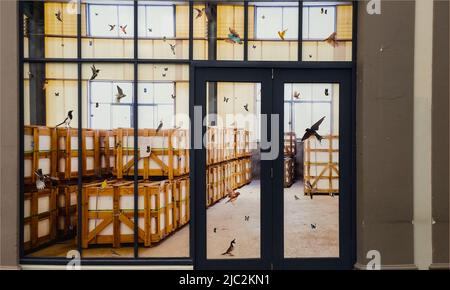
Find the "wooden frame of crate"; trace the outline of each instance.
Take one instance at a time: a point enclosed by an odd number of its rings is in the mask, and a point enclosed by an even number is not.
[[[242,129],[235,128],[234,130],[235,138],[235,157],[238,158],[244,157],[248,154],[250,154],[249,141],[250,143],[249,137],[250,139],[249,131]]]
[[[155,129],[140,129],[138,133],[139,145],[138,143],[139,153],[138,151],[139,161],[138,175],[146,179],[152,176],[168,176],[169,179],[189,173],[189,162],[188,135],[186,130],[174,129],[161,130],[157,133]],[[116,149],[115,148],[116,158],[115,166],[113,173],[119,180],[126,176],[134,176],[134,129],[119,128],[114,130]],[[146,155],[145,149],[148,145],[151,149],[150,154]]]
[[[293,184],[295,175],[295,169],[294,165],[295,163],[293,158],[291,157],[284,157],[284,168],[283,183],[285,188],[287,188],[291,186]]]
[[[284,156],[291,156],[291,157],[296,155],[297,148],[296,143],[297,143],[296,139],[296,135],[295,132],[285,132],[284,135]]]
[[[35,183],[36,179],[35,171],[38,169],[42,169],[43,173],[55,177],[57,176],[57,155],[56,130],[52,128],[37,126],[25,126],[24,131],[24,183],[28,185]]]
[[[212,165],[224,161],[224,151],[222,147],[224,143],[224,128],[220,128],[215,126],[213,127],[208,127],[207,132],[207,144],[206,148],[207,156],[207,165]]]
[[[174,224],[176,229],[180,228],[188,223],[190,219],[190,182],[189,177],[176,178],[173,182],[174,186],[174,201],[175,205],[174,210]]]
[[[228,161],[236,158],[235,145],[235,129],[233,128],[223,128],[223,161]]]
[[[62,180],[67,180],[77,178],[79,174],[78,169],[78,129],[72,128],[57,128],[57,141],[58,147],[57,151],[58,155],[58,177]],[[97,130],[82,129],[82,142],[81,146],[82,150],[82,176],[86,177],[89,176],[95,176],[98,172],[98,167],[96,167],[99,163],[98,159],[99,157],[99,138]]]
[[[64,239],[71,238],[75,236],[77,231],[77,219],[78,215],[77,211],[78,185],[59,185],[57,192],[57,233],[59,239]]]
[[[90,244],[110,244],[115,248],[120,247],[122,243],[134,243],[134,182],[128,182],[112,181],[104,188],[102,188],[102,183],[92,183],[84,186],[82,196],[82,247],[87,249]],[[141,184],[138,188],[139,202],[138,216],[139,220],[138,238],[140,242],[145,244],[145,246],[149,246],[149,239],[142,227],[145,219],[144,200],[146,190]]]
[[[57,188],[48,188],[41,191],[26,192],[24,195],[24,251],[30,251],[44,244],[54,241],[56,238],[56,196]]]
[[[324,138],[321,143],[312,137],[305,141],[304,154],[304,184],[308,181],[310,182],[313,188],[314,194],[339,194],[339,135],[330,135],[328,136],[323,136]],[[310,189],[305,186],[304,190],[305,194],[310,194]]]
[[[101,176],[102,175],[108,175],[112,174],[114,167],[116,158],[115,157],[115,140],[114,135],[112,130],[98,130],[99,145],[99,149],[98,151],[100,156],[97,158],[97,162],[96,166],[98,170],[97,175]]]

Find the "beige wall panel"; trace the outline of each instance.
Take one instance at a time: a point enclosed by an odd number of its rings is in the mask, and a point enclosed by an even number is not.
[[[77,99],[78,95],[78,87],[76,81],[64,81],[58,80],[54,81],[52,80],[48,82],[46,93],[46,113],[47,121],[46,119],[47,126],[55,126],[60,123],[64,120],[69,110],[74,110],[74,117],[71,123],[71,127],[76,128],[78,123],[77,113],[78,103]],[[56,93],[59,93],[59,96],[56,96]]]
[[[233,44],[223,41],[217,41],[217,59],[220,60],[243,60],[244,49],[243,48],[243,44]]]
[[[320,61],[330,61],[334,60],[334,52],[335,48],[331,45],[325,42],[318,42],[318,55],[317,59]]]
[[[47,63],[46,66],[46,79],[55,79],[59,80],[64,79],[70,79],[75,80],[78,78],[77,67],[76,65],[67,63]]]
[[[24,121],[24,125],[30,125],[30,84],[29,80],[24,80]]]
[[[255,20],[254,15],[255,11],[254,6],[249,5],[248,10],[248,37],[249,39],[253,39],[254,37],[254,31],[255,27],[254,24]]]
[[[45,35],[64,35],[77,36],[77,13],[68,13],[73,10],[72,4],[58,3],[45,3],[44,7],[45,11]],[[61,22],[57,19],[55,15],[60,10],[62,17],[63,22]]]
[[[189,38],[189,6],[187,5],[177,5],[176,8],[176,37],[179,38]]]
[[[134,72],[133,65],[127,64],[96,64],[96,68],[101,70],[96,80],[102,80],[123,81],[134,81]],[[84,64],[82,68],[82,80],[89,80],[92,73],[90,68],[92,64]]]
[[[49,37],[45,37],[45,56],[48,58],[77,58],[77,38],[65,38]]]
[[[208,51],[207,42],[204,40],[194,40],[193,53],[193,58],[199,60],[203,60],[207,58]]]
[[[303,48],[302,55],[302,59],[306,61],[317,61],[318,59],[318,49],[317,42],[309,41],[303,41],[302,44],[302,50]]]
[[[195,18],[197,15],[197,13],[194,9],[193,14],[194,12],[193,18],[194,16],[193,37],[196,38],[205,38],[207,34],[207,18],[205,14],[200,18],[196,19]],[[201,10],[205,8],[205,5],[194,5],[194,8],[200,9]]]
[[[189,116],[189,83],[185,82],[177,82],[175,87],[176,89],[176,114],[182,114],[188,116]],[[183,127],[187,125],[183,120]],[[179,120],[177,120],[177,125],[180,125],[178,124]]]

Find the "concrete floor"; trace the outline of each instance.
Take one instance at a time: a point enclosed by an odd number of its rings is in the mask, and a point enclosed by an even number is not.
[[[298,181],[289,188],[285,189],[285,257],[339,257],[339,248],[338,213],[339,197],[323,196],[315,196],[312,200],[307,196],[303,196],[303,184]],[[207,210],[207,259],[260,258],[260,189],[258,180],[254,180],[252,183],[238,190],[241,194],[235,203],[226,203],[225,199],[219,202]],[[189,257],[189,227],[185,226],[181,229],[156,246],[149,248],[140,247],[139,252],[139,257]],[[128,246],[117,249],[113,249],[109,247],[95,247],[83,250],[83,257],[99,257],[128,258],[133,257],[133,248]],[[58,243],[29,255],[37,257],[64,257],[69,250],[76,248],[73,240],[62,243]],[[237,239],[233,256],[223,255],[232,239]],[[316,224],[316,229],[311,229],[311,224]],[[249,220],[245,222],[245,216],[249,216]]]

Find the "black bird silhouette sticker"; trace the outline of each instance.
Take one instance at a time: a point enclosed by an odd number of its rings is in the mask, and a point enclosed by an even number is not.
[[[62,18],[62,14],[61,10],[58,10],[55,14],[56,19],[61,22],[63,22]]]
[[[156,130],[156,134],[157,133],[161,130],[163,126],[163,122],[161,120]]]
[[[193,9],[195,10],[197,14],[195,18],[196,19],[200,18],[202,17],[205,10],[205,8],[200,9],[196,8]]]
[[[117,87],[117,91],[119,92],[115,95],[116,97],[117,104],[118,103],[122,102],[121,101],[121,99],[125,98],[126,96],[123,92],[122,87],[121,89],[118,85]]]
[[[317,227],[315,223],[310,225],[311,227],[311,229],[315,230]]]
[[[55,96],[58,97],[60,96],[60,93],[59,92],[55,92]]]
[[[93,66],[92,64],[91,69],[92,72],[90,80],[92,81],[93,80],[97,77],[100,72],[100,69],[97,69],[94,64]]]
[[[324,96],[329,96],[329,90],[330,89],[326,88],[324,94],[326,95]]]
[[[296,195],[294,195],[295,200],[299,200],[300,198]]]
[[[250,216],[245,216],[245,221],[249,221]]]
[[[120,26],[121,31],[125,34],[127,34],[126,28],[127,30],[127,25],[123,25],[125,26]]]
[[[293,95],[294,99],[299,99],[300,95],[300,92],[294,91]]]
[[[109,31],[113,31],[115,29],[116,25],[113,25],[109,24],[107,25],[111,28],[110,29]]]
[[[171,98],[174,99],[176,99],[176,95],[175,94],[171,94]]]
[[[167,72],[168,71],[168,67],[165,67],[164,70],[165,71]]]
[[[229,98],[224,97],[224,102],[227,103],[228,103],[229,99]]]
[[[244,104],[244,109],[248,112],[249,112],[248,105],[247,103],[245,106]]]
[[[98,109],[99,105],[98,101],[95,105],[96,109],[97,107]]]
[[[310,128],[308,128],[305,130],[305,134],[303,136],[301,140],[303,142],[308,139],[312,136],[315,136],[320,143],[323,138],[323,137],[316,132],[319,130],[319,127],[322,123],[325,118],[325,116],[318,121]]]
[[[148,28],[148,31],[151,32],[152,32],[152,28]]]
[[[167,75],[168,74],[164,73],[163,72],[162,77],[166,77]]]
[[[217,228],[214,228],[213,232],[214,231],[215,234],[217,232]]]
[[[70,122],[72,121],[73,117],[73,110],[70,110],[67,115],[68,116],[64,119],[65,120],[56,126],[56,127],[60,127],[60,126],[64,125],[67,127],[65,128],[70,128]]]
[[[172,52],[174,56],[175,54],[176,56],[176,50],[175,52],[176,44],[171,45],[173,44],[169,44]]]
[[[255,49],[256,49],[257,46],[256,45],[252,45],[252,48]]]
[[[223,253],[222,254],[222,255],[226,255],[233,256],[233,254],[232,253],[235,247],[236,239],[233,239],[230,243],[230,245],[227,250]]]

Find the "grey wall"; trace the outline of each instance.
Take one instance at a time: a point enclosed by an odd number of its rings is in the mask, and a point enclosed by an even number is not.
[[[8,1],[0,1],[0,34],[1,38],[0,49],[0,133],[0,268],[5,267],[13,267],[17,266],[18,258],[18,191],[18,134],[19,130],[18,121],[18,52],[17,25],[17,6],[16,1],[10,0]]]
[[[394,268],[398,266],[405,268],[414,267],[413,212],[413,108],[414,60],[414,35],[415,3],[411,1],[382,1],[382,13],[378,15],[367,15],[365,2],[361,1],[358,8],[357,71],[357,204],[357,267],[363,268],[368,262],[366,255],[369,250],[380,250],[382,266]]]
[[[433,226],[432,238],[433,246],[433,267],[449,267],[449,189],[449,81],[449,36],[449,2],[434,0],[434,21],[433,50],[432,119],[432,215],[435,222]]]

